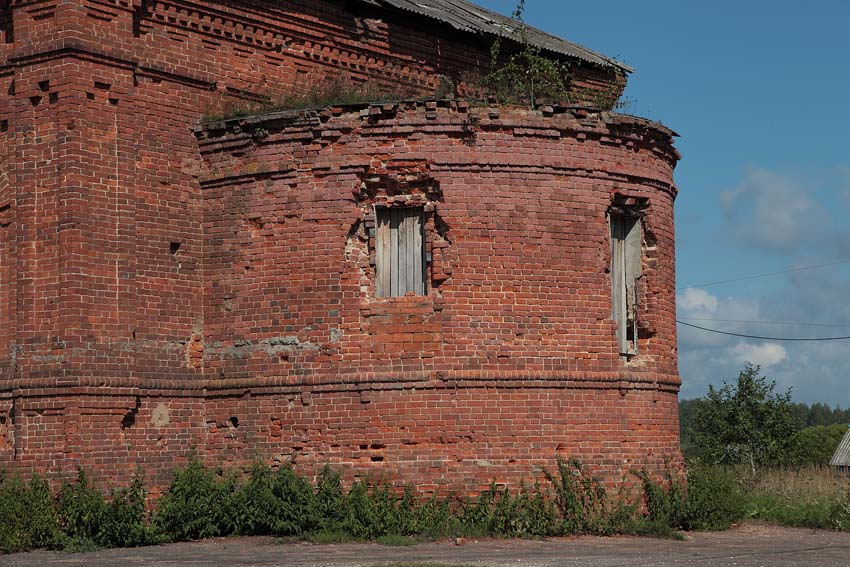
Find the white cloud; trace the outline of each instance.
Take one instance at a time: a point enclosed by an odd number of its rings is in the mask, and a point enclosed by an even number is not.
[[[783,392],[790,386],[794,400],[810,403],[821,402],[850,407],[850,390],[847,386],[847,361],[850,356],[850,341],[774,343],[762,341],[748,341],[679,326],[679,365],[683,381],[682,398],[705,396],[708,385],[734,381],[746,361],[763,366],[763,375],[777,382],[777,391]],[[782,337],[832,337],[850,335],[850,327],[821,327],[789,324],[771,325],[730,322],[735,321],[765,321],[825,323],[850,323],[850,305],[845,300],[850,284],[850,272],[842,267],[788,274],[784,285],[755,299],[731,296],[718,296],[718,305],[713,313],[707,314],[703,311],[681,312],[680,317],[684,321],[729,332]],[[689,320],[688,317],[714,319],[710,321]]]
[[[731,243],[718,238],[716,252],[718,259],[724,254],[723,244],[734,246],[746,269],[719,271],[715,279],[832,262],[850,257],[850,226],[842,210],[850,203],[850,162],[805,178],[799,178],[763,169],[752,169],[719,198],[725,215],[725,233],[733,237]],[[791,338],[825,338],[850,335],[850,302],[845,301],[850,285],[850,266],[836,265],[814,270],[796,271],[767,280],[720,288],[684,290],[677,295],[678,318],[685,322],[730,333]],[[793,400],[810,403],[821,402],[850,407],[850,390],[847,386],[847,361],[850,356],[850,341],[780,343],[762,340],[747,340],[679,325],[679,369],[683,380],[681,395],[685,398],[705,395],[708,385],[734,381],[746,362],[760,365],[767,379],[777,381],[777,392],[792,388]],[[785,262],[761,264],[758,257],[766,253],[786,255]],[[814,326],[804,323],[849,325],[848,327]],[[688,254],[686,244],[679,253]]]
[[[733,235],[742,243],[772,252],[790,254],[822,241],[830,223],[829,215],[821,205],[810,198],[812,192],[805,184],[769,170],[753,169],[742,180],[737,187],[720,193],[720,202]]]
[[[718,306],[718,302],[717,298],[707,292],[703,289],[697,288],[687,288],[681,293],[677,295],[676,303],[678,308],[688,312],[701,310],[708,312],[714,312]]]
[[[759,318],[758,305],[747,299],[728,297],[719,298],[700,288],[688,288],[677,295],[677,317],[686,323],[731,332],[748,332],[746,326],[733,321],[740,320],[755,320]],[[679,329],[679,343],[684,352],[696,349],[712,349],[731,346],[735,340],[728,336],[709,332],[682,325]],[[709,358],[713,353],[705,353]]]
[[[752,344],[751,343],[740,342],[730,349],[730,353],[737,362],[742,363],[750,363],[765,368],[785,362],[788,358],[788,354],[785,348],[780,345],[773,343]]]

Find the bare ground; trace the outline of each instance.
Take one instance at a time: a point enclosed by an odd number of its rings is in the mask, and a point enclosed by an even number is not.
[[[595,538],[591,537],[562,538],[543,541],[513,540],[493,540],[473,541],[458,545],[453,541],[425,543],[407,547],[389,547],[376,544],[343,544],[321,545],[302,543],[282,543],[270,538],[247,538],[216,540],[133,549],[107,550],[92,553],[74,554],[41,551],[0,557],[0,564],[18,567],[41,567],[86,565],[130,567],[140,565],[156,565],[168,567],[213,566],[258,567],[285,566],[356,567],[412,563],[434,563],[488,567],[613,566],[761,566],[780,567],[796,565],[817,566],[850,566],[850,534],[785,528],[751,524],[725,532],[689,534],[686,541],[628,537]]]

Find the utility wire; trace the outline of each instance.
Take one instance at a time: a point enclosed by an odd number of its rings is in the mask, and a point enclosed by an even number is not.
[[[850,328],[850,324],[822,323],[787,322],[752,320],[739,320],[731,319],[709,318],[687,317],[682,317],[681,320],[694,321],[727,322],[730,323],[757,324],[775,325],[796,326],[822,327],[837,328]]]
[[[700,284],[690,285],[683,287],[677,288],[676,291],[681,291],[690,288],[703,288],[737,282],[763,278],[790,273],[810,270],[846,264],[850,264],[850,259],[846,259],[823,264],[798,267],[774,272],[758,274]]]
[[[704,331],[724,335],[762,340],[779,341],[825,341],[850,340],[850,336],[831,337],[819,338],[792,338],[772,337],[760,336],[737,333],[727,332],[686,323],[677,319],[676,322],[679,324]]]

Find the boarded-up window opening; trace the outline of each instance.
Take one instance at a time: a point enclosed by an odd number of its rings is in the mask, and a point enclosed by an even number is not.
[[[376,296],[381,297],[399,297],[411,292],[417,295],[425,295],[426,264],[425,259],[423,208],[413,207],[411,208],[376,208],[377,225],[376,244]]]
[[[642,274],[642,230],[640,218],[611,213],[610,219],[611,239],[612,315],[616,325],[617,339],[620,355],[634,355],[638,353],[637,332],[637,282]]]

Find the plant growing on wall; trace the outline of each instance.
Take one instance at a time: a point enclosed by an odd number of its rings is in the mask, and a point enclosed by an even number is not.
[[[569,102],[568,86],[570,75],[570,67],[569,63],[543,55],[541,48],[532,44],[528,37],[528,29],[523,19],[525,8],[525,0],[520,0],[511,17],[517,26],[511,31],[512,39],[520,44],[520,49],[506,56],[503,52],[503,37],[498,37],[491,47],[491,69],[483,82],[488,95],[496,97],[501,103],[519,103],[528,104],[533,107],[538,99],[562,102]]]

